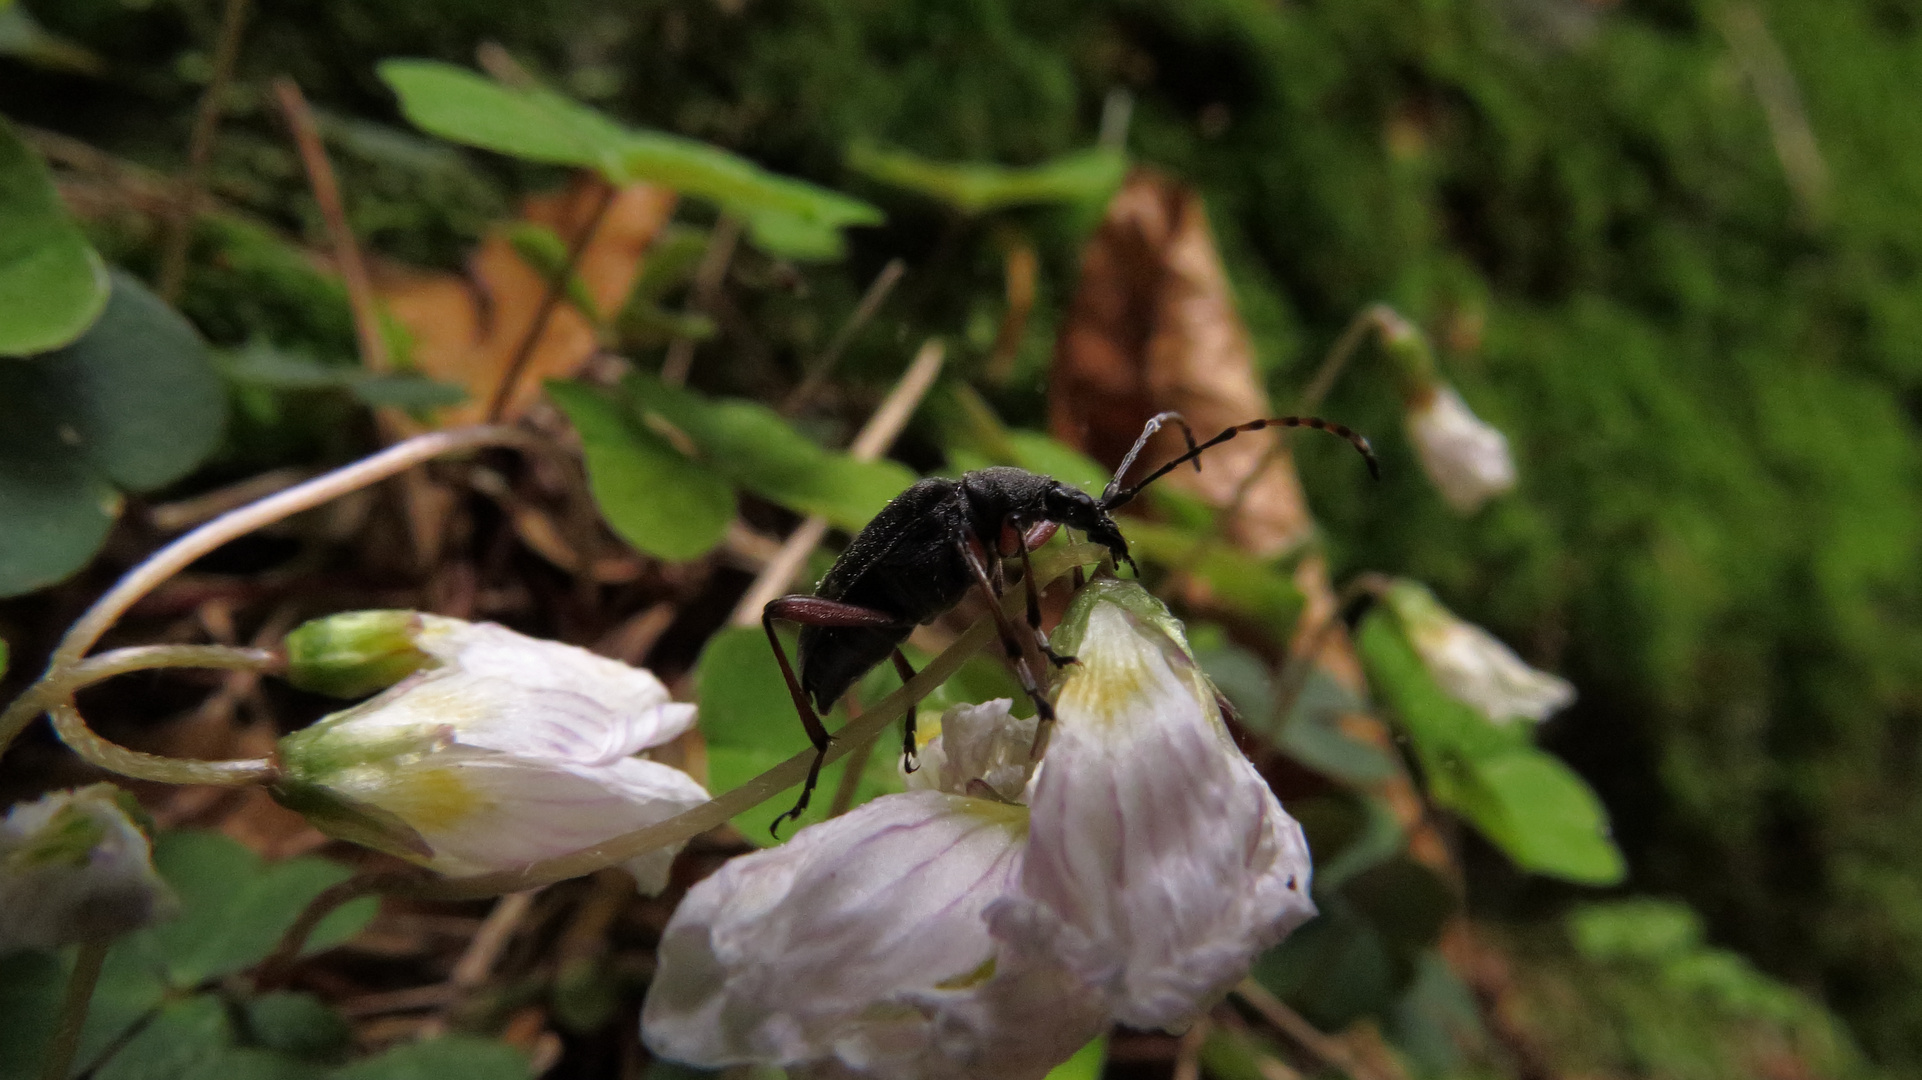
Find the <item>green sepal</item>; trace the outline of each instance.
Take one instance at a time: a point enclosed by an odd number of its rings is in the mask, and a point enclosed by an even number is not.
[[[287,680],[298,688],[340,698],[361,697],[390,686],[427,665],[432,659],[413,643],[421,627],[419,614],[409,610],[377,610],[340,613],[309,621],[288,634],[284,642],[288,660]]]

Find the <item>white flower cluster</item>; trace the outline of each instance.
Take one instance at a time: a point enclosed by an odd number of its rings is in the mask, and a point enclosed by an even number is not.
[[[1213,691],[1167,611],[1133,583],[1105,581],[1086,588],[1055,637],[1079,658],[1060,679],[1056,724],[1040,768],[1029,762],[1035,722],[1010,719],[1007,700],[949,710],[910,789],[801,831],[784,846],[735,859],[690,891],[665,931],[643,1018],[644,1039],[661,1056],[709,1067],[756,1063],[798,1068],[808,1075],[1015,1080],[1041,1076],[1115,1021],[1139,1027],[1181,1028],[1246,975],[1253,956],[1311,917],[1309,858],[1302,832],[1228,735]]]
[[[676,702],[652,673],[563,644],[529,638],[495,625],[395,612],[403,617],[405,644],[424,656],[424,666],[376,697],[286,737],[280,749],[284,775],[274,794],[326,832],[401,856],[444,873],[462,875],[517,868],[577,850],[659,821],[709,800],[705,789],[681,770],[633,755],[677,738],[696,721],[695,706]],[[676,847],[642,855],[628,864],[643,892],[663,889]]]

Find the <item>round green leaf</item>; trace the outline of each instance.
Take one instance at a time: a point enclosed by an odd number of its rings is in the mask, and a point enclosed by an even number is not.
[[[220,445],[226,418],[225,390],[204,343],[186,319],[133,278],[118,271],[112,275],[112,296],[98,321],[75,343],[36,361],[44,369],[45,406],[61,420],[60,439],[77,449],[94,468],[120,487],[135,491],[152,490],[185,476]]]
[[[548,386],[549,394],[569,417],[581,437],[592,493],[610,527],[639,550],[663,559],[684,560],[700,556],[719,543],[736,511],[732,487],[721,477],[684,456],[658,436],[629,421],[622,410],[587,387],[555,381]]]
[[[0,356],[21,356],[59,347],[77,338],[100,314],[109,294],[105,266],[63,209],[46,168],[4,120],[0,118],[0,221],[6,224],[0,231]]]

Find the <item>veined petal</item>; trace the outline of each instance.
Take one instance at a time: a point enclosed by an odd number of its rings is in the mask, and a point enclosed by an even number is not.
[[[1534,668],[1489,632],[1452,614],[1425,587],[1410,581],[1397,581],[1386,592],[1386,601],[1401,621],[1416,652],[1438,684],[1450,695],[1476,709],[1493,722],[1506,723],[1519,717],[1539,722],[1575,701],[1575,686],[1555,675]]]
[[[444,665],[443,669],[500,679],[531,690],[548,690],[581,695],[598,705],[606,718],[600,736],[600,760],[612,760],[669,741],[686,731],[694,723],[695,711],[691,705],[673,703],[666,686],[650,672],[566,644],[527,637],[491,623],[474,623],[423,614],[416,645]]]
[[[413,830],[432,852],[423,864],[444,874],[464,875],[511,869],[589,846],[663,820],[708,800],[706,790],[680,770],[634,757],[602,766],[553,766],[487,750],[456,746],[435,754],[431,760],[400,767],[376,764],[343,771],[329,777],[328,788],[337,795],[391,814]],[[678,847],[647,854],[633,868],[642,891],[657,892],[665,885],[667,869]]]
[[[1129,582],[1092,585],[1084,633],[1073,651],[1081,663],[1065,671],[1055,706],[1058,717],[1031,800],[1031,838],[1017,907],[998,914],[1053,928],[1056,949],[1081,976],[1105,991],[1116,1019],[1139,1028],[1183,1025],[1246,974],[1253,956],[1311,917],[1309,857],[1301,830],[1234,744],[1222,721],[1212,687],[1174,636],[1133,611],[1147,596]]]
[[[643,1031],[649,1047],[664,1056],[698,1065],[835,1063],[833,1069],[880,1076],[1039,1076],[1062,1058],[1035,1063],[1033,1070],[972,1072],[979,1060],[1012,1050],[970,1039],[965,1001],[997,980],[997,943],[982,915],[989,904],[1008,893],[1019,874],[1027,814],[1020,808],[925,789],[877,799],[838,818],[802,830],[787,844],[733,860],[689,892],[662,937],[659,968],[643,1012]]]

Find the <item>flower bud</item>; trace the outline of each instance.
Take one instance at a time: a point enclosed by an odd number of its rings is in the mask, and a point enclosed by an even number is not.
[[[1423,468],[1448,504],[1459,513],[1470,514],[1493,496],[1507,492],[1516,485],[1516,470],[1505,435],[1475,416],[1454,388],[1437,382],[1426,387],[1412,399],[1404,421]]]
[[[678,769],[631,755],[674,739],[694,723],[695,706],[674,702],[653,674],[570,646],[526,637],[493,625],[416,614],[401,632],[425,659],[422,669],[371,700],[323,719],[282,739],[276,797],[326,832],[456,876],[513,869],[586,847],[664,819],[709,799],[703,787]],[[343,618],[348,646],[316,655],[349,657],[362,645],[371,662],[334,669],[371,679],[370,672],[396,669],[395,621],[370,618],[358,628]],[[628,865],[645,891],[663,888],[673,849],[643,855]]]
[[[375,610],[342,613],[312,620],[289,632],[284,642],[288,662],[287,679],[297,688],[346,699],[360,697],[392,685],[429,663],[431,658],[414,644],[423,616],[408,610]]]
[[[1476,709],[1492,722],[1505,723],[1520,717],[1538,722],[1575,701],[1576,691],[1570,683],[1554,675],[1532,668],[1508,647],[1485,630],[1456,616],[1440,603],[1431,591],[1415,582],[1396,581],[1384,592],[1384,600],[1399,620],[1413,648],[1437,683],[1451,696]]]
[[[140,928],[171,914],[175,902],[171,891],[154,871],[148,837],[129,815],[141,814],[127,793],[107,783],[49,794],[34,802],[15,805],[0,824],[0,956],[20,948],[49,949],[77,941],[109,939]]]

